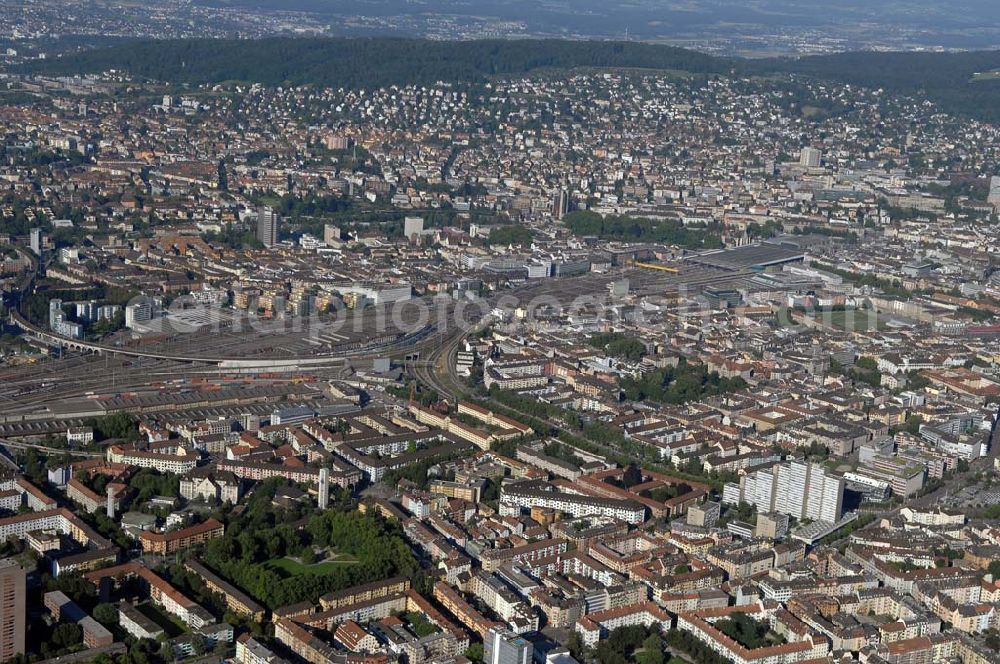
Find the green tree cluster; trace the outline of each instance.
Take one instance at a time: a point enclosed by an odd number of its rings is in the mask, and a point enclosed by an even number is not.
[[[677,219],[657,220],[616,215],[603,216],[592,211],[578,210],[564,216],[563,221],[576,236],[594,236],[604,239],[637,242],[656,242],[678,246],[688,249],[705,249],[722,247],[720,236],[716,230],[705,227],[686,226]]]
[[[307,600],[316,601],[320,595],[352,586],[400,575],[418,577],[419,567],[397,526],[378,517],[357,512],[328,511],[308,517],[303,528],[295,528],[287,514],[270,506],[270,499],[279,484],[271,482],[260,496],[254,495],[245,511],[227,525],[225,536],[208,542],[202,557],[203,561],[233,583],[272,608]],[[267,565],[268,561],[300,554],[306,546],[325,548],[333,546],[339,553],[351,555],[357,562],[326,568],[321,572],[308,572],[291,575]]]
[[[718,620],[714,625],[717,629],[745,647],[752,650],[770,645],[777,645],[784,642],[783,638],[777,635],[771,634],[769,639],[769,626],[756,620],[746,613],[734,613],[731,617]]]
[[[523,226],[515,224],[507,224],[492,229],[487,242],[491,246],[505,246],[509,245],[520,246],[526,246],[530,245],[534,237],[534,233],[529,229]]]
[[[636,651],[642,647],[644,652],[646,644],[653,645],[652,636],[659,642],[659,636],[650,633],[648,629],[640,625],[617,628],[611,631],[607,638],[600,641],[594,650],[594,657],[599,664],[628,664],[633,661],[640,661],[636,656]],[[662,664],[662,660],[656,663],[655,656],[645,655],[641,661],[645,664]],[[662,650],[658,651],[662,658]]]
[[[741,377],[723,378],[716,372],[710,372],[704,364],[689,363],[682,359],[676,367],[668,367],[647,373],[638,378],[624,377],[620,382],[620,386],[626,399],[633,401],[650,400],[673,404],[680,404],[710,396],[723,394],[743,389],[748,385]]]
[[[142,503],[154,496],[178,497],[180,493],[180,477],[172,473],[161,473],[153,469],[141,469],[131,477],[128,483],[130,487],[138,492],[136,502]]]
[[[591,336],[588,340],[588,344],[596,348],[605,350],[610,356],[633,361],[637,360],[646,354],[645,344],[637,338],[618,332],[598,333]]]
[[[257,239],[253,230],[239,227],[232,223],[227,223],[220,232],[209,231],[202,234],[202,239],[213,244],[220,244],[225,247],[235,250],[248,249],[263,249],[263,244]]]
[[[378,38],[351,39],[341,38],[264,38],[250,42],[238,39],[205,39],[136,41],[88,51],[23,67],[23,71],[54,73],[85,73],[127,68],[134,76],[179,84],[204,84],[231,81],[255,82],[267,85],[312,85],[370,89],[410,83],[429,85],[442,80],[454,83],[479,83],[497,75],[526,73],[542,68],[610,67],[636,67],[722,73],[731,65],[728,61],[684,49],[633,42],[577,42],[566,40],[521,40],[431,41],[416,39]]]
[[[878,368],[877,362],[871,358],[863,357],[858,359],[853,367],[846,372],[847,376],[855,381],[867,384],[873,387],[879,387],[881,384],[881,373]]]
[[[127,413],[115,413],[89,420],[88,425],[93,427],[96,440],[118,439],[137,440],[139,436],[136,418]]]

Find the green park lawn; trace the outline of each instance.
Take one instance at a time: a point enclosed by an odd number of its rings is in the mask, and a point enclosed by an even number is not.
[[[275,559],[266,562],[265,566],[289,576],[296,576],[304,574],[322,574],[327,573],[343,565],[355,564],[358,562],[356,558],[348,554],[333,553],[327,559],[310,564],[305,564],[293,558],[287,557]]]

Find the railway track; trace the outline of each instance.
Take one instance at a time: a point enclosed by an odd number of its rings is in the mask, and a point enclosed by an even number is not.
[[[165,379],[220,376],[241,372],[240,367],[227,367],[222,364],[232,349],[232,341],[210,336],[206,338],[174,338],[152,350],[94,344],[86,344],[90,351],[55,362],[41,364],[21,371],[8,371],[0,382],[0,399],[4,404],[4,411],[11,414],[37,413],[48,404],[68,399],[85,397],[88,392],[100,393],[137,390],[149,386],[153,377]],[[379,347],[362,348],[333,357],[314,352],[295,355],[296,341],[289,340],[288,354],[280,359],[291,363],[260,370],[277,373],[302,372],[323,374],[342,370],[353,360],[420,355],[423,361],[407,365],[412,375],[445,398],[454,400],[465,391],[463,381],[454,371],[456,351],[467,333],[451,321],[448,329],[433,328],[423,337],[408,337],[403,343],[389,343]],[[477,308],[484,313],[507,297],[523,305],[535,297],[550,296],[567,303],[580,296],[603,295],[608,281],[625,277],[632,279],[635,293],[653,293],[688,286],[697,287],[714,283],[724,283],[747,276],[750,271],[690,270],[665,278],[642,271],[626,269],[607,274],[589,274],[582,277],[539,281],[477,302]],[[247,363],[242,369],[252,373],[255,363],[267,363],[259,340],[248,331],[244,336],[252,352],[240,358],[231,358]],[[51,335],[12,312],[19,324],[42,335]],[[281,346],[281,331],[276,331],[274,341],[267,340],[266,346]],[[324,368],[323,361],[338,363],[336,367]],[[296,365],[296,359],[320,364]],[[447,314],[455,314],[454,306],[449,303]]]
[[[21,450],[32,449],[56,455],[62,454],[82,458],[103,458],[103,454],[99,452],[88,452],[66,448],[57,448],[36,444],[20,442],[16,442],[5,439],[0,439],[0,445],[5,448]]]

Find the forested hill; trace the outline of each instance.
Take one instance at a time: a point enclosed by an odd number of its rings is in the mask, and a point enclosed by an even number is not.
[[[496,40],[447,42],[412,39],[376,38],[349,39],[289,38],[268,38],[254,41],[205,39],[132,42],[29,65],[24,71],[60,74],[99,72],[109,69],[125,69],[133,75],[155,80],[195,84],[235,81],[255,82],[267,85],[312,84],[336,87],[379,87],[395,84],[428,84],[439,80],[453,82],[476,82],[494,75],[520,75],[544,68],[615,67],[681,70],[698,73],[723,73],[732,62],[681,48],[638,43],[565,41],[561,40]]]
[[[793,59],[782,58],[747,62],[755,69],[762,72],[771,71],[804,74],[812,77],[874,88],[881,88],[890,92],[926,97],[948,112],[969,116],[1000,124],[1000,51],[972,51],[949,53],[910,52],[853,52]]]
[[[130,42],[26,65],[21,71],[31,73],[68,74],[100,72],[109,69],[124,69],[136,76],[175,83],[199,84],[237,81],[276,85],[314,84],[334,87],[369,88],[398,84],[428,84],[440,80],[458,83],[475,83],[495,75],[522,75],[543,69],[622,68],[683,71],[696,74],[758,74],[795,73],[843,83],[851,83],[925,97],[939,104],[944,110],[1000,123],[1000,51],[949,53],[891,53],[859,52],[822,56],[752,60],[721,58],[670,46],[630,42],[544,40],[495,40],[448,42],[391,38],[269,38],[258,40],[216,40],[206,39]]]

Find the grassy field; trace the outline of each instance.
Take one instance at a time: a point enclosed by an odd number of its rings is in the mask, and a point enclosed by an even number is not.
[[[976,72],[972,77],[972,82],[993,81],[1000,79],[1000,70],[990,70],[992,71],[980,72]]]
[[[327,559],[311,564],[304,564],[292,558],[287,557],[268,561],[265,566],[288,576],[296,576],[304,574],[323,574],[344,565],[354,564],[358,562],[352,555],[335,553],[330,555]]]
[[[821,311],[813,313],[811,317],[826,326],[845,331],[864,331],[876,329],[885,329],[888,320],[883,316],[878,316],[870,310],[841,310],[839,311]]]
[[[416,635],[421,638],[437,632],[438,628],[432,623],[421,613],[411,612],[406,614],[405,618],[410,625]]]
[[[180,619],[167,613],[150,602],[146,602],[136,606],[137,610],[155,623],[164,630],[168,637],[173,638],[181,635],[187,632],[187,627]]]
[[[829,314],[831,323],[834,327],[844,330],[862,331],[874,329],[884,329],[886,325],[885,317],[878,317],[875,313],[867,310],[856,310],[852,311],[834,311]]]

